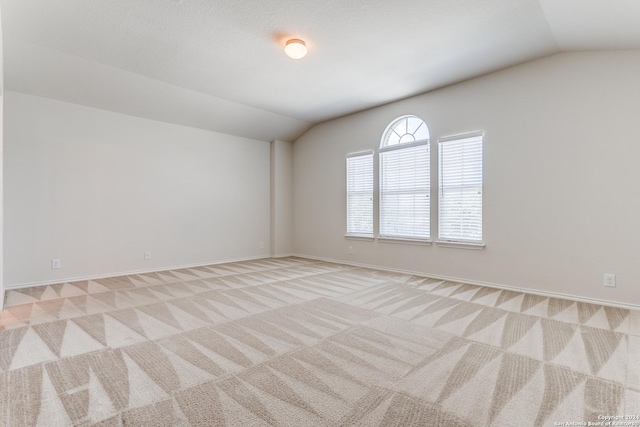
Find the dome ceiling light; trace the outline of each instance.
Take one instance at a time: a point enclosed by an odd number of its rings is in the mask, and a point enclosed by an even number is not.
[[[293,59],[300,59],[304,57],[307,53],[307,49],[306,45],[304,41],[299,39],[292,39],[287,41],[284,49],[287,56]]]

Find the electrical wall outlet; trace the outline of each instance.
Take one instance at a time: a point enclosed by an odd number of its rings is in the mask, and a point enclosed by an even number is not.
[[[51,268],[54,269],[60,269],[61,267],[61,260],[59,259],[52,259],[51,262]]]
[[[615,274],[604,273],[604,286],[609,287],[616,287],[616,279]]]
[[[353,254],[353,247],[349,246],[348,249],[348,254]]]
[[[150,260],[151,258],[151,252],[149,251],[145,251],[144,254],[144,259],[146,260]]]
[[[262,242],[259,242],[259,248],[262,249],[264,248],[264,242],[260,241]]]

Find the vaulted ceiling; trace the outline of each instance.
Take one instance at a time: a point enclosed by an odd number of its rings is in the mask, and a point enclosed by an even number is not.
[[[6,89],[133,115],[263,140],[279,139],[293,140],[313,124],[438,88],[547,55],[571,50],[640,49],[640,0],[265,0],[1,0]],[[297,61],[287,58],[281,49],[288,38],[303,38],[310,50],[306,58]]]

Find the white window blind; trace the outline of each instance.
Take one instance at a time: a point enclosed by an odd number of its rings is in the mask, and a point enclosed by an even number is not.
[[[347,235],[356,235],[373,236],[373,153],[350,155],[346,160],[347,177],[346,178],[347,186],[346,190],[347,194]]]
[[[479,242],[482,240],[482,209],[483,173],[483,138],[482,133],[470,134],[439,139],[439,240]]]
[[[406,147],[398,146],[380,153],[380,236],[415,239],[429,239],[430,235],[430,163],[429,144],[428,140],[411,143]]]

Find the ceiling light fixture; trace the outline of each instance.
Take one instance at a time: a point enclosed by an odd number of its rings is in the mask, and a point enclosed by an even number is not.
[[[306,45],[304,41],[299,39],[292,39],[287,41],[284,49],[287,56],[293,59],[300,59],[304,57],[307,53],[307,49]]]

